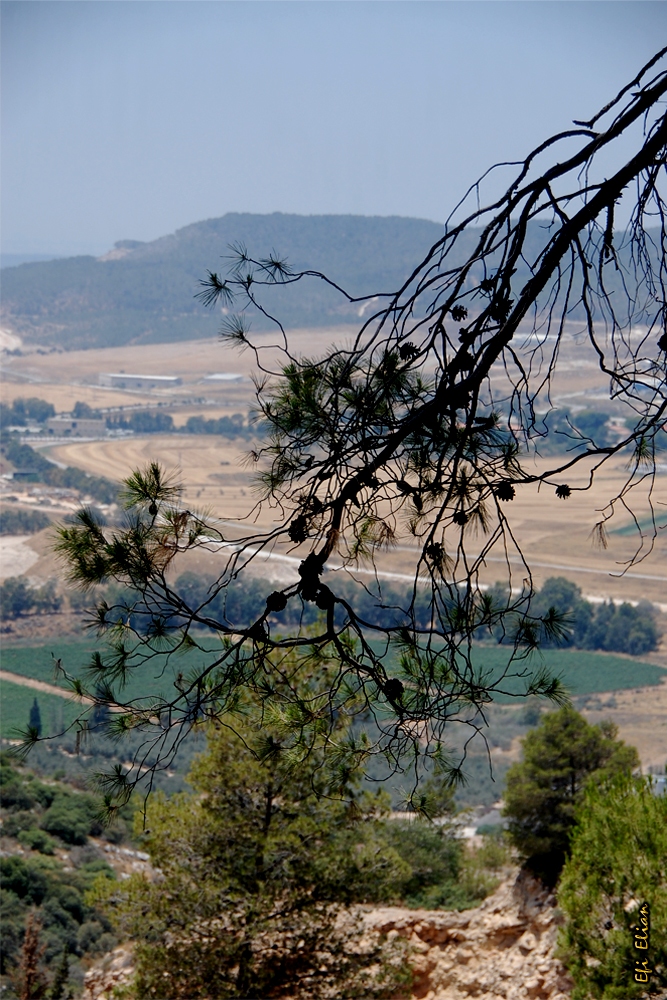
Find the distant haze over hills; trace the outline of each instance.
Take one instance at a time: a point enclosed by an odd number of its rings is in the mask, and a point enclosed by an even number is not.
[[[61,254],[33,253],[8,253],[2,252],[0,255],[0,268],[16,267],[24,263],[52,260],[63,255]]]
[[[207,270],[223,271],[230,244],[243,243],[253,255],[266,256],[273,249],[286,258],[292,268],[321,270],[353,294],[395,290],[444,232],[441,223],[398,217],[263,215],[230,213],[220,218],[199,222],[150,243],[122,240],[104,257],[83,256],[28,263],[3,270],[2,325],[31,343],[75,348],[158,342],[215,336],[220,323],[220,311],[206,310],[194,297]],[[288,327],[323,326],[356,321],[359,306],[352,306],[323,283],[311,280],[290,289],[272,289],[265,297],[273,313]],[[251,323],[256,330],[268,325],[264,318],[255,314]]]

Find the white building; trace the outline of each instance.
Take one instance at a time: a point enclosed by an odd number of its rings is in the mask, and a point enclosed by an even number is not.
[[[203,381],[208,382],[240,382],[244,380],[244,376],[238,373],[225,372],[223,373],[216,373],[205,376]]]
[[[98,383],[102,386],[126,389],[142,389],[171,388],[182,385],[181,377],[174,376],[122,373],[100,373]]]

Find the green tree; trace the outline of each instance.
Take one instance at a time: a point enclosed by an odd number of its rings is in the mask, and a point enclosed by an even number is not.
[[[31,397],[25,400],[25,409],[29,418],[41,423],[45,422],[49,418],[55,416],[55,407],[51,404],[37,397]]]
[[[48,1000],[63,1000],[66,995],[66,990],[71,997],[68,989],[69,975],[69,950],[66,943],[62,951],[61,960],[56,969],[51,985],[48,996]]]
[[[576,825],[572,831],[570,855],[565,864],[558,890],[558,901],[567,918],[560,936],[560,949],[575,983],[572,1000],[627,1000],[647,994],[665,996],[667,981],[667,795],[656,795],[649,778],[623,776],[609,783],[589,783],[576,810]],[[646,948],[635,948],[634,929],[642,933],[640,908],[648,903],[649,934]],[[634,976],[636,962],[646,959],[651,974]]]
[[[204,714],[223,714],[241,690],[270,691],[274,683],[266,654],[310,647],[315,668],[322,649],[335,649],[339,673],[320,690],[327,700],[318,718],[331,732],[353,689],[361,718],[373,717],[373,750],[400,768],[429,756],[446,762],[452,778],[461,773],[462,759],[446,752],[452,722],[480,730],[487,704],[518,675],[524,692],[563,701],[562,686],[529,658],[542,641],[564,638],[567,623],[554,607],[535,613],[530,569],[512,524],[512,500],[537,482],[566,504],[573,491],[589,489],[606,461],[627,454],[627,480],[598,516],[592,535],[605,546],[609,520],[643,490],[650,506],[655,443],[667,414],[665,296],[667,207],[661,193],[667,142],[667,49],[663,49],[598,113],[546,141],[518,162],[505,194],[484,205],[481,181],[452,213],[442,235],[396,291],[356,298],[319,272],[295,271],[275,252],[264,258],[236,245],[226,274],[209,273],[201,292],[204,303],[225,307],[224,336],[228,345],[256,352],[257,406],[264,432],[248,457],[256,470],[256,502],[271,514],[271,531],[257,530],[256,510],[231,535],[225,523],[187,505],[176,484],[155,463],[129,477],[123,496],[129,519],[123,528],[106,527],[87,510],[61,531],[59,547],[74,580],[87,588],[112,580],[138,593],[137,613],[126,626],[100,602],[96,620],[113,648],[93,661],[91,698],[100,680],[121,703],[123,679],[166,651],[174,656],[202,631],[215,640],[196,677],[166,693],[160,704],[126,703],[125,727],[150,727],[159,716],[173,738],[154,732],[167,757],[186,729]],[[578,346],[601,368],[616,404],[628,413],[627,433],[611,445],[580,434],[576,451],[535,462],[548,429],[538,414],[550,408],[552,380],[561,372],[565,331],[575,322],[582,337]],[[272,318],[271,291],[310,281],[324,282],[347,302],[363,302],[363,323],[355,339],[318,357],[295,355],[280,321],[270,368],[249,330],[252,314]],[[235,622],[211,613],[212,604],[242,580],[253,560],[275,551],[298,558],[292,582],[266,595],[262,612]],[[181,555],[219,541],[220,575],[201,603],[191,603],[172,586]],[[382,590],[381,552],[402,539],[412,583],[401,606],[390,606]],[[484,675],[475,664],[472,641],[485,631],[505,636],[505,669]],[[480,581],[491,557],[504,563],[505,598],[486,593]],[[374,597],[370,615],[337,583],[361,567],[365,574],[355,592]],[[305,637],[301,612],[314,607],[324,612],[316,636]],[[643,558],[658,533],[656,523],[644,535],[638,520],[637,558]],[[622,233],[615,228],[615,206],[622,197],[631,221]],[[297,696],[294,692],[294,735],[302,730]],[[586,469],[582,485],[574,485],[571,471]]]
[[[3,618],[11,618],[23,616],[33,610],[36,598],[36,590],[30,587],[22,577],[9,577],[0,584],[0,611]]]
[[[3,404],[2,409],[2,424],[8,424],[13,423],[23,427],[29,418],[40,423],[55,415],[55,409],[53,405],[37,397],[24,398],[20,397],[14,400],[11,408]]]
[[[99,411],[94,409],[87,403],[83,401],[76,401],[72,411],[72,415],[74,419],[93,418],[97,418],[100,416]]]
[[[41,715],[37,698],[35,697],[30,710],[29,721],[29,727],[36,732],[38,736],[41,736],[42,728]]]
[[[339,922],[342,904],[394,897],[411,868],[381,835],[381,819],[387,807],[386,795],[363,792],[345,766],[332,773],[322,753],[315,750],[288,765],[276,751],[280,725],[226,719],[208,730],[208,750],[193,767],[189,779],[196,792],[167,799],[159,795],[148,801],[145,840],[153,863],[160,871],[158,880],[136,875],[102,895],[123,933],[135,940],[136,976],[131,995],[138,998],[163,997],[167,983],[170,998],[274,996],[306,997],[391,996],[406,977],[401,951],[385,954],[380,944],[359,947],[359,929],[352,914]],[[345,741],[345,725],[336,734]]]
[[[579,587],[562,577],[550,577],[535,595],[532,606],[536,614],[545,615],[550,607],[556,608],[566,616],[571,633],[570,640],[573,646],[584,649],[597,649],[640,655],[656,648],[659,644],[660,634],[653,605],[644,600],[635,606],[628,603],[617,605],[612,602],[604,603],[595,606],[583,598]]]
[[[617,729],[610,721],[592,726],[573,707],[566,706],[557,711],[543,715],[539,725],[522,740],[522,760],[512,765],[507,773],[504,797],[504,813],[509,819],[508,829],[510,838],[530,867],[547,881],[555,881],[568,854],[570,838],[575,822],[575,812],[588,783],[602,781],[617,774],[630,774],[640,763],[635,749],[616,739]]]
[[[3,508],[0,512],[0,534],[21,534],[37,532],[51,525],[51,519],[40,511],[32,511],[19,509]]]

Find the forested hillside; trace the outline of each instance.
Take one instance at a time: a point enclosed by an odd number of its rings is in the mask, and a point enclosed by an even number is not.
[[[3,269],[2,325],[29,342],[69,349],[167,341],[214,336],[218,328],[221,315],[207,310],[195,297],[207,269],[224,271],[230,245],[242,245],[260,258],[275,250],[294,269],[318,269],[353,295],[395,291],[410,275],[415,265],[443,235],[443,225],[425,220],[396,217],[265,215],[230,213],[222,217],[192,224],[171,235],[146,243],[123,239],[103,258],[88,256],[29,263]],[[265,305],[288,327],[328,326],[359,321],[359,304],[351,304],[325,283],[315,280],[275,290],[263,296]],[[526,245],[530,259],[547,238],[549,230],[537,222],[530,224]],[[456,247],[462,261],[472,250],[479,231],[471,227]],[[267,328],[269,321],[258,312],[251,318],[254,329]],[[622,239],[619,233],[619,254],[623,256]]]
[[[414,265],[442,235],[442,225],[423,220],[394,217],[263,215],[230,213],[220,218],[196,223],[153,242],[120,241],[111,253],[100,259],[89,256],[23,264],[3,271],[3,324],[28,341],[71,347],[113,346],[131,342],[158,342],[215,335],[220,317],[206,310],[194,297],[207,270],[223,269],[229,245],[242,243],[261,256],[273,250],[287,257],[292,267],[321,269],[354,293],[392,289],[409,275]],[[319,282],[290,291],[281,291],[275,296],[276,310],[288,326],[329,325],[356,320],[358,308],[347,306],[337,294]],[[261,329],[263,319],[257,316],[252,325]]]

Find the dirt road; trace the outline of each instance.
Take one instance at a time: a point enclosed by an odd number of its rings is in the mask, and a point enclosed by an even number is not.
[[[85,697],[80,697],[73,695],[70,691],[54,685],[18,674],[0,669],[0,682],[12,683],[70,700],[75,700],[80,703],[87,704],[93,704],[92,699]]]

